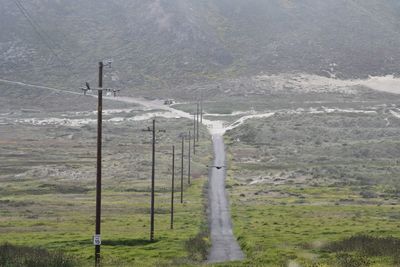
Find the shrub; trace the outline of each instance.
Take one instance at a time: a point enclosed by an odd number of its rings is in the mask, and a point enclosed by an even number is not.
[[[400,261],[400,239],[392,237],[377,237],[366,235],[357,235],[340,241],[334,242],[326,246],[325,249],[330,252],[346,253],[341,256],[338,254],[342,259],[344,261],[348,260],[352,260],[356,261],[361,260],[361,256],[364,257],[388,257],[392,259],[392,261],[396,263]],[[360,257],[351,259],[347,256],[349,252],[355,252],[360,255]],[[353,266],[352,264],[347,266]],[[363,266],[361,265],[355,265],[358,266]]]
[[[358,254],[353,255],[348,253],[338,253],[336,256],[336,260],[338,265],[344,267],[366,267],[370,265],[370,263],[368,259],[364,256],[362,256]]]
[[[78,266],[76,260],[69,257],[60,252],[50,252],[44,249],[40,248],[34,248],[22,246],[16,246],[6,243],[0,246],[0,266],[5,267],[71,267]]]
[[[194,237],[189,239],[185,244],[186,250],[187,250],[189,254],[189,258],[193,261],[198,262],[204,261],[207,257],[209,248],[210,247],[210,243],[207,232],[202,232],[200,233]]]

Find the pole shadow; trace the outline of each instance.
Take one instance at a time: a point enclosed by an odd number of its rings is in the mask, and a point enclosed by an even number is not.
[[[112,239],[110,240],[104,240],[102,241],[102,245],[111,246],[127,246],[131,247],[140,246],[150,245],[158,242],[158,240],[151,241],[146,239]]]

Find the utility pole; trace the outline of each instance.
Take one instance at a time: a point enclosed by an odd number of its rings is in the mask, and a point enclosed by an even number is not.
[[[155,181],[155,140],[156,142],[155,133],[155,119],[153,119],[153,123],[152,134],[153,135],[152,142],[152,167],[151,186],[151,217],[150,236],[150,241],[154,241],[154,205]]]
[[[196,149],[195,151],[196,143],[196,134],[195,136],[196,130],[196,115],[194,112],[193,129],[193,153],[195,156]]]
[[[175,181],[175,146],[173,146],[172,149],[172,177],[171,194],[171,212],[170,225],[170,229],[173,229],[174,217],[174,199]]]
[[[116,96],[116,92],[118,92],[121,90],[109,89],[103,88],[103,71],[104,63],[99,61],[98,80],[98,88],[94,89],[98,91],[98,110],[97,133],[97,151],[96,174],[96,211],[95,230],[95,234],[93,237],[93,244],[95,247],[95,266],[97,267],[101,265],[101,258],[100,254],[101,242],[101,203],[102,181],[102,120],[103,98],[103,91],[108,91],[106,92],[114,91],[114,96]],[[92,90],[88,82],[86,82],[85,87],[80,89],[84,92],[85,96],[87,92]],[[111,68],[112,61],[110,59],[107,64]]]
[[[197,102],[197,142],[199,142],[199,102]]]
[[[180,202],[183,203],[183,184],[184,168],[184,138],[185,138],[183,134],[182,136],[181,153],[181,197]]]
[[[190,186],[191,182],[191,131],[189,131],[188,142],[189,140],[188,147],[188,183]]]
[[[147,132],[152,132],[152,160],[151,181],[151,201],[150,206],[151,204],[150,213],[150,241],[154,241],[154,224],[155,218],[154,220],[155,214],[155,155],[156,135],[156,121],[154,118],[152,122],[152,127],[148,127],[147,129],[143,129],[142,131]],[[166,130],[158,130],[158,132],[166,132]]]
[[[99,87],[98,94],[98,118],[97,141],[97,166],[96,189],[96,215],[95,236],[94,241],[98,241],[95,244],[95,267],[100,266],[100,257],[101,235],[101,192],[102,182],[101,184],[102,176],[102,99],[103,93],[102,89],[103,85],[103,62],[99,62],[99,68],[98,87]]]
[[[202,125],[203,121],[203,92],[201,92],[201,96],[200,109],[200,122]]]

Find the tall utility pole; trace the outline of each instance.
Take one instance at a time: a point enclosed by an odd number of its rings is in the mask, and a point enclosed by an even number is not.
[[[196,113],[194,113],[193,128],[193,153],[195,156],[196,149],[195,151],[196,143],[196,133],[195,135],[196,131]]]
[[[96,215],[95,236],[94,240],[95,246],[95,267],[100,266],[100,257],[101,235],[101,193],[102,181],[101,183],[102,177],[102,99],[103,93],[102,89],[103,85],[103,62],[99,62],[99,67],[98,88],[99,86],[98,95],[98,117],[97,140],[97,166],[96,189]]]
[[[199,102],[197,102],[197,142],[199,142]]]
[[[189,140],[188,147],[188,183],[190,186],[191,182],[191,131],[189,131],[188,142]]]
[[[150,219],[150,241],[154,241],[154,227],[155,207],[155,155],[156,135],[156,121],[154,118],[152,122],[152,127],[148,127],[147,129],[143,129],[142,131],[147,132],[152,132],[152,161],[151,180],[151,198]],[[166,130],[158,130],[158,132],[166,132]]]
[[[201,97],[200,108],[200,122],[202,125],[203,121],[203,93],[201,93]]]
[[[175,146],[173,146],[172,149],[172,177],[171,194],[171,213],[170,224],[170,228],[173,229],[174,217],[174,199],[175,181]]]
[[[182,135],[181,153],[181,197],[180,202],[183,203],[183,184],[184,168],[184,135]]]
[[[95,247],[95,265],[96,267],[100,266],[101,262],[100,250],[101,246],[101,202],[102,180],[102,120],[103,98],[103,91],[114,91],[114,97],[117,91],[118,92],[121,90],[109,89],[103,89],[103,71],[104,63],[99,61],[98,88],[94,89],[98,91],[98,111],[97,134],[97,159],[96,166],[97,164],[96,177],[96,213],[95,230],[95,234],[93,237],[93,244]],[[86,96],[87,91],[92,91],[88,82],[86,82],[86,86],[83,88],[81,88]],[[111,68],[112,61],[110,59],[107,64]]]
[[[154,205],[155,181],[155,140],[156,142],[155,133],[155,118],[153,121],[152,136],[153,134],[152,143],[152,168],[151,187],[151,216],[150,235],[150,241],[154,241]]]

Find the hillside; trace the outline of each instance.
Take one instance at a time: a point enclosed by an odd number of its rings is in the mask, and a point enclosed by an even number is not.
[[[199,81],[223,79],[244,75],[268,74],[298,72],[345,78],[357,78],[372,75],[399,74],[397,64],[400,60],[400,38],[398,17],[400,13],[400,4],[394,0],[305,0],[301,1],[281,0],[157,0],[146,1],[133,0],[84,0],[62,0],[54,1],[42,0],[20,0],[37,28],[36,32],[12,0],[1,0],[0,10],[0,77],[8,79],[21,80],[63,87],[76,87],[82,81],[95,79],[97,62],[102,59],[113,58],[115,67],[107,73],[113,85],[140,88],[171,88],[177,85],[192,84]]]

